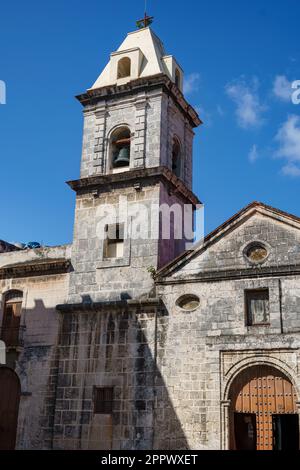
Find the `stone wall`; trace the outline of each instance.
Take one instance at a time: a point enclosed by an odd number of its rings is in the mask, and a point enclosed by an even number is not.
[[[172,167],[172,147],[174,136],[175,136],[179,139],[181,146],[181,159],[182,163],[181,172],[181,178],[189,189],[192,189],[192,169],[193,147],[194,132],[189,122],[180,111],[173,99],[164,95],[162,102],[161,127],[161,163],[171,169]]]
[[[159,348],[157,367],[164,380],[165,387],[168,392],[168,403],[173,402],[174,412],[182,426],[189,448],[217,449],[226,448],[227,442],[223,443],[222,401],[226,398],[225,391],[229,378],[227,374],[230,366],[248,358],[249,365],[257,364],[257,358],[262,358],[263,362],[281,366],[283,371],[292,376],[300,394],[300,381],[298,373],[300,365],[300,319],[297,309],[298,302],[296,296],[300,283],[299,277],[281,278],[283,302],[281,314],[279,303],[279,279],[260,279],[203,283],[190,283],[183,285],[164,286],[159,292],[168,313],[160,332],[164,338],[164,348]],[[263,286],[270,288],[271,327],[246,327],[245,322],[244,290]],[[156,448],[176,448],[168,436],[173,436],[172,426],[165,403],[161,402],[163,417],[156,433]],[[176,300],[185,293],[194,293],[200,297],[200,306],[194,312],[186,313],[176,306]],[[297,287],[290,291],[290,286]],[[281,332],[281,315],[283,324]],[[288,330],[294,333],[287,334]],[[229,367],[228,360],[232,361]]]
[[[105,300],[120,300],[122,296],[133,298],[149,293],[154,283],[147,269],[151,266],[157,267],[158,245],[157,237],[158,229],[158,216],[152,220],[148,216],[151,212],[151,205],[156,204],[156,211],[158,212],[157,202],[159,198],[160,184],[150,184],[136,191],[125,183],[120,187],[112,190],[108,193],[101,193],[96,199],[90,192],[77,196],[72,262],[75,271],[71,275],[69,303],[80,303],[86,294],[94,301]],[[133,224],[139,228],[141,236],[136,236],[136,239],[128,239],[124,248],[124,257],[119,259],[103,259],[104,225],[117,222],[125,223],[131,233],[134,229]],[[130,215],[131,208],[140,204],[144,205],[146,214],[142,214],[142,219],[134,219],[134,214]],[[108,205],[116,209],[116,219],[113,214],[106,216],[106,224],[101,223],[101,213],[105,214],[105,209]],[[118,212],[120,198],[124,198],[128,203],[128,214],[122,210]],[[155,231],[153,240],[150,236],[152,227]]]
[[[56,362],[56,348],[58,337],[60,317],[56,309],[56,304],[66,302],[68,290],[68,272],[59,274],[42,274],[23,277],[4,278],[0,280],[0,294],[1,298],[0,311],[0,326],[2,323],[4,294],[11,289],[21,290],[23,294],[20,331],[22,341],[17,350],[7,350],[6,359],[7,364],[14,368],[21,382],[21,398],[19,410],[17,440],[16,449],[48,449],[52,447],[53,418],[54,414],[54,400],[56,387],[55,376],[57,371]],[[26,264],[60,258],[68,258],[70,254],[70,246],[30,250],[1,254],[0,266],[18,266],[23,268]]]
[[[81,169],[80,178],[110,173],[110,141],[112,132],[119,126],[127,125],[130,129],[132,135],[130,169],[164,166],[172,169],[172,146],[174,135],[179,138],[181,145],[182,171],[181,178],[190,190],[192,186],[192,157],[194,132],[188,119],[176,104],[173,98],[167,96],[160,87],[154,90],[138,90],[133,94],[125,94],[121,97],[107,97],[100,100],[95,106],[87,105],[84,110],[84,121]]]
[[[126,96],[122,98],[111,97],[99,102],[95,108],[86,107],[84,111],[84,120],[83,143],[81,167],[81,178],[101,174],[106,174],[110,173],[110,148],[109,146],[111,134],[118,126],[127,125],[130,129],[132,135],[130,169],[142,167],[154,167],[160,165],[160,144],[161,108],[162,92],[158,89],[157,92],[138,93],[134,96]]]

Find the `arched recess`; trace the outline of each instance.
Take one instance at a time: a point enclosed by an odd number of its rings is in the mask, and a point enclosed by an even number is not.
[[[229,448],[239,450],[268,450],[299,449],[299,411],[296,390],[289,376],[285,373],[272,365],[262,363],[243,368],[232,380],[228,389],[228,418]]]
[[[16,373],[11,369],[7,367],[0,367],[0,450],[12,450],[15,448],[17,431],[17,427],[19,406],[21,389],[19,379]]]
[[[123,78],[130,77],[131,73],[131,61],[129,57],[125,57],[121,59],[120,59],[118,63],[118,66],[117,79],[121,79]]]

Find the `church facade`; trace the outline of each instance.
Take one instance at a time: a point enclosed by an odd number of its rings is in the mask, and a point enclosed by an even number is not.
[[[300,397],[300,218],[258,202],[251,203],[196,245],[190,247],[193,213],[201,202],[192,191],[193,136],[202,121],[183,95],[183,70],[173,56],[166,54],[163,44],[148,25],[128,35],[117,51],[111,54],[109,62],[93,86],[77,98],[83,106],[84,124],[80,179],[67,182],[76,195],[74,237],[71,245],[22,248],[0,242],[0,315],[1,337],[6,349],[6,358],[0,369],[0,449],[181,449],[299,449]],[[184,216],[175,221],[164,207]],[[179,227],[181,236],[174,234]]]

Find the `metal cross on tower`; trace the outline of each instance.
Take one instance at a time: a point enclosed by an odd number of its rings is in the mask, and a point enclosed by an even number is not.
[[[144,18],[140,20],[137,21],[136,24],[139,29],[145,28],[152,24],[154,17],[148,16],[146,12],[147,6],[147,0],[145,0],[145,9]]]

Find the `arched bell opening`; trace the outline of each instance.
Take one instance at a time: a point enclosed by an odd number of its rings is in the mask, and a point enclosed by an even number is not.
[[[130,129],[126,125],[115,130],[112,134],[110,141],[110,167],[113,172],[118,172],[123,171],[129,169],[130,165],[131,141],[131,136]]]
[[[285,374],[274,367],[267,365],[256,365],[243,370],[234,380],[230,388],[229,396],[230,402],[229,417],[230,449],[239,450],[288,450],[299,449],[299,420],[296,391],[291,381]]]

